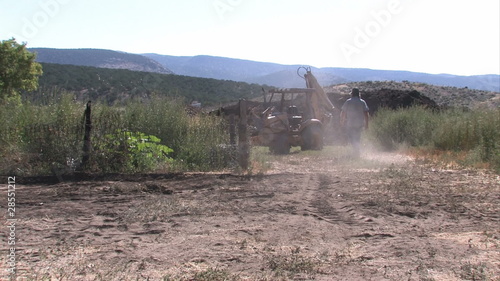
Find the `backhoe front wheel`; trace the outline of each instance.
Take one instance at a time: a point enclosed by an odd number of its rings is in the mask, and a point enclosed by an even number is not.
[[[301,136],[303,144],[301,147],[301,150],[322,150],[324,145],[323,140],[323,131],[321,127],[317,125],[313,125],[307,127],[302,131]]]
[[[270,151],[275,154],[288,154],[290,151],[290,145],[288,137],[288,133],[287,132],[285,133],[277,134],[270,145]]]

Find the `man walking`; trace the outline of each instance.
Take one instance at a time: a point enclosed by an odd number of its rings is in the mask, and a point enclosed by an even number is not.
[[[351,97],[346,101],[342,107],[341,112],[341,123],[346,129],[347,134],[349,142],[352,144],[355,158],[360,156],[360,142],[361,134],[363,127],[368,130],[369,113],[369,109],[365,101],[361,99],[359,93],[359,89],[353,88],[351,92]]]

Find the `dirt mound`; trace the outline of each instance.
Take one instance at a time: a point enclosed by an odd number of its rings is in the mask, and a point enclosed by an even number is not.
[[[375,113],[379,108],[384,107],[392,109],[405,108],[417,105],[435,109],[440,108],[435,101],[415,90],[399,90],[382,88],[384,89],[371,90],[365,91],[361,90],[361,98],[367,102],[371,114]],[[340,109],[345,101],[350,97],[349,95],[337,93],[328,93],[330,100],[334,103],[335,107]]]
[[[392,109],[405,108],[413,106],[423,106],[428,108],[437,109],[440,107],[435,101],[416,90],[401,90],[385,88],[380,89],[366,90],[360,89],[361,94],[361,98],[365,100],[370,109],[370,113],[374,114],[379,108],[384,107]],[[330,100],[339,111],[346,100],[351,96],[343,91],[337,91],[335,92],[328,92],[327,94]],[[257,101],[247,101],[247,103],[249,110],[256,108],[257,112],[262,111],[269,106],[274,106],[279,112],[280,106],[279,98],[275,98],[273,101],[265,105],[261,102]],[[239,115],[239,103],[234,103],[217,109],[211,112],[211,114],[220,115],[226,115],[234,114]],[[284,103],[283,109],[293,105],[297,106],[301,111],[305,106],[305,95],[297,95],[291,100],[287,99]]]

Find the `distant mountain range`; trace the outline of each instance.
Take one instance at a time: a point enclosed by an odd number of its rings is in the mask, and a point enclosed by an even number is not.
[[[183,75],[187,76],[237,81],[280,87],[305,87],[305,82],[297,74],[298,65],[284,65],[280,64],[210,56],[173,56],[154,54],[135,54],[99,49],[65,49],[33,48],[29,50],[37,53],[38,62],[100,67],[105,68],[126,69],[138,71]],[[500,75],[484,75],[464,76],[444,74],[431,74],[406,71],[395,71],[330,67],[326,68],[316,68],[312,67],[312,71],[322,86],[327,86],[344,83],[370,81],[395,81],[400,82],[405,81],[425,83],[435,85],[500,92]]]
[[[304,80],[297,75],[297,70],[300,65],[286,65],[220,57],[204,56],[183,57],[153,54],[143,54],[146,56],[157,61],[177,74],[200,77],[241,81],[252,83],[264,84],[277,87],[304,87]],[[418,82],[442,86],[448,86],[500,92],[500,75],[486,75],[464,76],[444,74],[431,74],[406,71],[395,71],[330,67],[326,68],[316,68],[312,67],[312,71],[322,86],[328,86],[341,83],[371,81],[403,81]]]
[[[49,63],[73,65],[84,66],[88,66],[113,69],[126,69],[136,71],[150,72],[166,74],[173,74],[173,72],[156,61],[141,55],[127,53],[108,50],[96,49],[63,49],[41,48],[30,48],[29,51],[36,53],[38,62]]]

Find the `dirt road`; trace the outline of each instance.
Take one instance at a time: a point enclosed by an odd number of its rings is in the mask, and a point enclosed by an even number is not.
[[[418,164],[407,157],[391,154],[370,154],[355,162],[327,151],[296,153],[285,156],[266,156],[272,167],[264,173],[251,176],[225,174],[175,174],[132,176],[110,176],[92,179],[88,178],[60,183],[39,182],[46,179],[19,179],[16,188],[16,252],[17,280],[500,280],[500,179],[498,175],[479,170],[445,169],[427,164]],[[7,260],[7,230],[2,230],[1,260],[3,268]],[[6,271],[2,269],[1,276],[8,278]],[[3,188],[1,197],[8,198]]]

